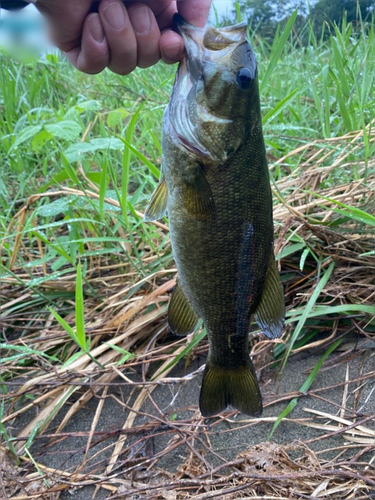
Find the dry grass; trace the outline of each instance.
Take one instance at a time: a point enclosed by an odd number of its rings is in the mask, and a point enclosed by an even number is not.
[[[43,354],[68,349],[68,358],[78,350],[51,315],[30,309],[19,314],[11,308],[35,296],[32,288],[20,287],[40,277],[39,290],[47,289],[62,292],[75,290],[75,275],[67,274],[56,280],[42,280],[51,271],[44,265],[32,266],[33,261],[43,257],[43,246],[29,248],[29,239],[19,237],[11,264],[13,275],[1,283],[0,324],[4,331],[11,332],[7,345],[30,348],[29,363],[17,364],[13,358],[4,362],[2,368],[7,377],[2,383],[5,388],[2,424],[13,440],[4,439],[0,449],[0,498],[16,500],[35,498],[58,499],[61,492],[92,485],[110,492],[110,498],[170,500],[219,498],[223,499],[370,498],[375,487],[373,460],[368,458],[374,444],[373,415],[359,410],[359,394],[375,376],[362,365],[359,375],[342,381],[343,400],[337,411],[327,414],[306,409],[304,418],[285,418],[286,425],[316,427],[319,437],[287,445],[264,442],[244,449],[231,463],[212,450],[211,440],[216,431],[224,437],[229,425],[234,434],[249,426],[254,427],[277,420],[277,416],[238,421],[230,411],[207,427],[195,405],[185,408],[190,418],[175,420],[172,414],[161,410],[153,398],[153,390],[165,386],[180,389],[201,373],[199,369],[178,378],[169,376],[176,358],[194,338],[171,338],[168,333],[165,312],[175,277],[175,269],[160,271],[140,280],[122,264],[92,256],[86,275],[86,290],[91,286],[95,293],[87,293],[85,301],[86,332],[91,338],[91,358],[83,353],[68,365],[56,365]],[[304,308],[311,298],[319,277],[335,261],[333,274],[319,297],[320,307],[336,306],[337,314],[329,314],[325,308],[317,319],[322,334],[312,342],[293,346],[292,355],[307,350],[323,351],[337,338],[346,336],[335,364],[347,363],[356,356],[371,356],[374,339],[368,325],[371,317],[360,309],[350,315],[350,306],[374,304],[373,257],[373,236],[369,226],[349,217],[337,226],[326,224],[342,217],[332,199],[371,212],[371,198],[375,177],[370,174],[375,162],[353,164],[352,158],[362,145],[362,132],[354,132],[343,137],[306,144],[276,162],[270,170],[289,169],[292,163],[299,166],[284,177],[275,190],[276,251],[281,255],[280,268],[285,280],[287,306],[290,320],[282,340],[266,341],[258,335],[252,352],[260,376],[269,379],[269,367],[273,362],[272,351],[288,344],[299,308]],[[79,459],[59,470],[49,466],[45,454],[51,446],[75,437],[86,444],[66,454]],[[110,429],[97,426],[107,405],[114,400],[126,417],[122,428]],[[167,472],[159,464],[181,447],[185,450],[185,458],[175,472]],[[95,410],[87,414],[86,431],[65,431],[91,402]],[[22,228],[27,213],[32,210],[37,197],[31,197],[18,213],[9,231]],[[298,392],[266,395],[266,407],[304,395]],[[288,252],[296,238],[310,250],[302,270],[300,266],[301,252]],[[309,398],[323,398],[329,386],[309,391]],[[97,191],[89,184],[85,192],[73,191],[78,196],[98,197]],[[73,192],[69,188],[47,193],[49,197],[62,197]],[[206,351],[206,343],[190,351],[191,359]],[[163,437],[166,446],[156,452],[153,448],[153,441]],[[346,181],[345,173],[356,168],[358,180]],[[161,238],[169,230],[164,224],[156,223]],[[136,355],[119,365],[125,350]],[[127,397],[120,397],[112,388],[127,390]],[[313,452],[313,442],[320,439],[321,451]],[[74,313],[64,316],[67,323],[74,324]],[[352,408],[346,405],[350,393],[356,402]],[[33,445],[44,442],[36,458]],[[328,185],[328,180],[337,173],[336,185]],[[20,351],[3,350],[8,357]],[[336,438],[334,448],[330,445],[332,436]],[[24,264],[18,265],[20,254]],[[19,337],[19,330],[28,332]],[[319,266],[313,256],[319,256]]]

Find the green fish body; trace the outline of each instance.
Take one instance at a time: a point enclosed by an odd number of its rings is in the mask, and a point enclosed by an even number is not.
[[[248,351],[248,337],[252,315],[269,338],[279,337],[283,327],[284,315],[283,292],[274,258],[273,246],[272,198],[262,129],[255,55],[246,37],[246,24],[242,24],[218,29],[212,27],[198,28],[191,26],[178,16],[176,20],[177,29],[184,39],[187,55],[179,66],[170,102],[165,112],[163,122],[163,155],[162,178],[146,212],[145,221],[159,218],[168,210],[171,243],[178,271],[178,281],[169,306],[168,317],[170,328],[181,336],[195,330],[198,319],[202,318],[208,334],[209,350],[200,396],[200,408],[203,416],[213,416],[230,405],[249,415],[261,415],[262,401],[256,376]]]

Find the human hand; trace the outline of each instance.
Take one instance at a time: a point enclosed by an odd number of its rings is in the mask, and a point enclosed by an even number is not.
[[[98,73],[107,67],[115,73],[126,75],[137,67],[145,68],[157,63],[160,58],[167,63],[175,63],[182,58],[184,51],[183,39],[175,32],[171,30],[173,13],[179,12],[190,24],[203,27],[207,21],[211,0],[145,0],[141,1],[102,0],[99,5],[98,12],[90,12],[93,0],[38,0],[35,5],[47,20],[52,41],[62,50],[73,65],[81,71],[92,74]]]

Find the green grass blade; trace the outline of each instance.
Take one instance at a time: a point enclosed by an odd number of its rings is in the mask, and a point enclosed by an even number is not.
[[[292,14],[287,23],[284,30],[279,39],[272,53],[271,58],[266,71],[265,75],[264,75],[260,84],[260,91],[261,95],[267,85],[270,77],[273,72],[278,61],[282,53],[287,41],[296,19],[298,11],[296,9]]]
[[[110,344],[107,342],[103,342],[109,347],[114,350],[122,354],[123,356],[120,360],[116,362],[116,365],[120,366],[127,362],[130,359],[136,359],[136,354],[130,352],[116,345]]]
[[[79,261],[77,268],[76,282],[75,305],[76,334],[79,346],[85,351],[87,350],[87,344],[85,332],[84,315],[84,300],[83,296],[82,273],[81,264]]]
[[[66,251],[61,244],[58,243],[54,244],[52,243],[39,232],[37,230],[33,230],[32,229],[31,234],[44,243],[45,243],[47,248],[51,248],[56,251],[59,255],[65,258],[68,262],[72,264],[74,263],[71,257]]]
[[[276,256],[275,257],[276,261],[277,261],[295,253],[301,250],[302,249],[306,248],[306,244],[303,242],[299,243],[295,243],[287,246],[282,249],[282,251],[278,252]]]
[[[133,152],[135,155],[137,157],[144,163],[156,178],[159,179],[160,177],[160,170],[146,157],[133,146],[125,139],[122,139],[120,136],[120,140],[122,140],[129,150]]]
[[[334,212],[338,213],[347,217],[369,225],[375,226],[375,217],[372,215],[360,209],[340,202],[331,198],[326,197],[313,192],[309,193],[319,198],[324,199],[332,203],[345,209],[346,210],[333,209]]]
[[[122,173],[121,196],[121,200],[120,200],[122,211],[123,217],[126,225],[127,223],[127,215],[128,205],[127,201],[128,195],[128,190],[130,171],[130,160],[132,151],[129,147],[125,147],[124,150],[122,162]],[[141,111],[145,105],[148,100],[166,83],[171,79],[169,78],[164,80],[160,85],[151,92],[147,99],[146,99],[139,105],[127,127],[125,135],[125,140],[127,144],[131,144],[136,124],[139,117]]]
[[[72,340],[78,345],[80,345],[76,334],[72,328],[70,326],[54,309],[50,308],[49,309],[51,313],[58,322],[63,328]]]
[[[267,114],[263,117],[262,122],[263,126],[267,124],[268,122],[274,118],[286,107],[289,102],[296,94],[302,90],[302,87],[298,87],[288,94],[285,98],[278,102],[276,106],[271,110],[267,112]]]
[[[58,360],[55,356],[51,356],[41,351],[29,348],[28,346],[21,346],[3,343],[0,343],[0,350],[3,349],[12,350],[18,352],[17,358],[22,357],[29,357],[33,355],[36,355],[41,356],[51,361],[57,362]],[[0,358],[0,364],[4,363],[7,359],[8,358]]]
[[[236,11],[237,23],[240,23],[242,20],[240,5],[240,4],[238,0],[235,0],[235,5],[234,3],[235,11]]]
[[[108,182],[107,181],[107,163],[106,159],[103,163],[100,181],[99,196],[99,210],[101,219],[103,220],[104,216],[104,200],[106,196],[106,191]]]
[[[184,356],[188,355],[191,351],[207,334],[206,330],[204,328],[198,335],[194,335],[193,340],[185,347],[181,353],[174,357],[170,364],[166,367],[164,371],[168,370],[169,368],[173,366],[181,360]]]
[[[315,317],[324,316],[331,314],[350,314],[354,312],[360,312],[365,314],[374,315],[374,308],[372,305],[358,304],[344,304],[342,305],[333,306],[327,305],[316,305],[314,309],[308,313],[307,318],[311,318]],[[287,319],[286,324],[291,323],[300,320],[305,310],[305,306],[300,308],[287,311],[286,316],[291,318]],[[298,314],[296,317],[296,313]]]
[[[38,421],[32,430],[28,439],[25,445],[25,448],[26,450],[30,448],[33,442],[35,437],[37,434],[41,424],[41,421]]]
[[[332,262],[320,280],[317,284],[315,289],[309,300],[295,329],[293,333],[289,342],[287,350],[283,362],[280,373],[282,373],[284,369],[289,356],[294,344],[306,322],[306,321],[316,302],[321,292],[324,288],[328,281],[333,271],[335,266],[335,262]]]
[[[0,435],[4,440],[6,444],[8,449],[11,453],[14,459],[16,464],[19,465],[20,461],[16,450],[11,437],[10,436],[5,426],[2,422],[4,416],[5,402],[5,398],[1,398],[0,415]]]
[[[61,160],[67,175],[73,182],[76,186],[80,188],[82,187],[80,182],[74,170],[70,164],[66,157],[62,152],[61,154]]]
[[[29,458],[32,463],[43,481],[44,484],[46,488],[50,488],[51,485],[47,478],[46,480],[45,474],[41,469],[39,465],[35,460],[32,454],[30,453],[29,446],[25,445],[25,453]],[[38,430],[40,426],[39,427],[40,421],[36,426]]]
[[[301,271],[304,269],[304,266],[306,259],[310,252],[310,250],[309,248],[305,248],[301,256],[300,260],[299,267]]]

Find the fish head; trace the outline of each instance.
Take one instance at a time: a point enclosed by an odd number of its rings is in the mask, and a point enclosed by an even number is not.
[[[249,42],[246,38],[246,23],[239,24],[218,29],[212,26],[201,28],[190,25],[180,15],[174,15],[176,30],[180,33],[185,43],[186,55],[179,65],[169,111],[170,119],[181,142],[187,149],[215,161],[222,162],[229,158],[243,142],[248,122],[255,113],[259,113],[259,97],[257,77],[257,65],[255,55]]]

